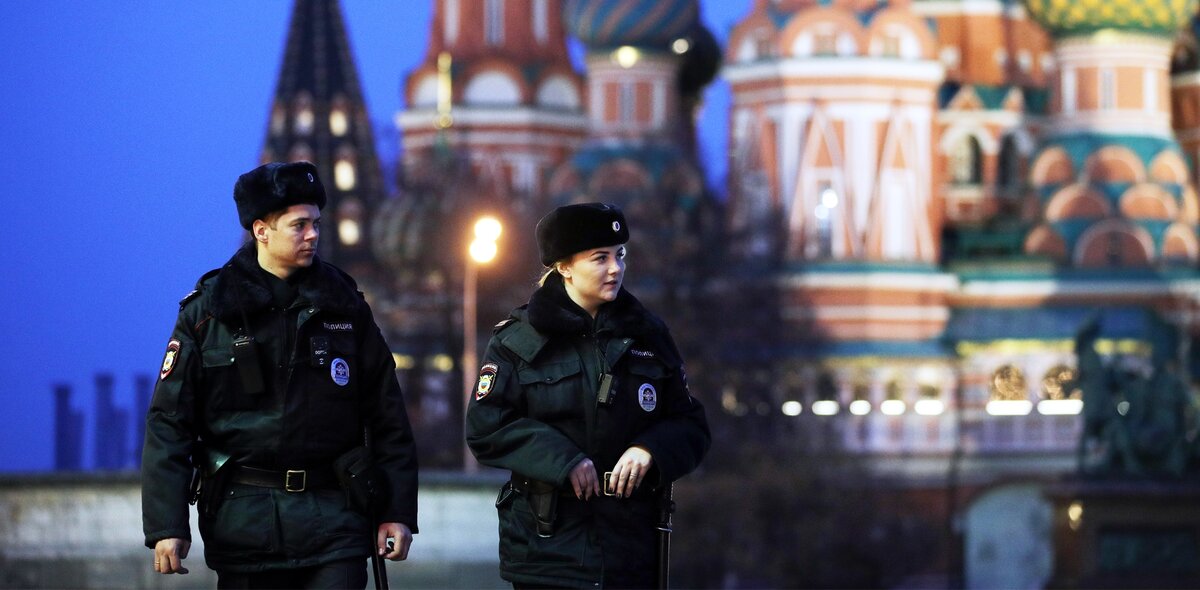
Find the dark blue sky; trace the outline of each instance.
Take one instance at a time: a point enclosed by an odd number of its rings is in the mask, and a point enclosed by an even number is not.
[[[117,404],[132,407],[134,374],[156,374],[181,298],[202,273],[223,263],[241,240],[231,195],[234,179],[257,164],[282,53],[291,2],[286,0],[133,1],[6,0],[0,4],[0,194],[3,203],[0,245],[10,261],[0,277],[0,471],[50,470],[53,460],[52,386],[59,382],[73,386],[76,406],[85,411],[85,441],[93,437],[94,374],[102,371],[114,373]],[[404,76],[424,56],[433,0],[342,0],[344,13],[372,121],[390,129],[393,115],[402,108],[400,90]],[[722,174],[728,99],[724,82],[710,86],[700,138],[714,178]],[[703,1],[704,19],[723,44],[731,24],[749,10],[751,0]],[[84,466],[91,465],[91,447],[86,442]],[[395,132],[376,132],[394,140]]]

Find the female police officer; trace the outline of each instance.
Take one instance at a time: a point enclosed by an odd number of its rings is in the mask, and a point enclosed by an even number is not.
[[[628,229],[622,212],[613,205],[590,203],[559,207],[540,220],[535,230],[542,263],[549,268],[530,300],[498,325],[489,344],[467,411],[466,439],[479,462],[513,472],[497,499],[500,524],[501,576],[518,587],[651,587],[655,580],[655,526],[658,515],[657,492],[696,467],[710,446],[710,436],[701,404],[690,396],[679,354],[665,324],[622,287]]]

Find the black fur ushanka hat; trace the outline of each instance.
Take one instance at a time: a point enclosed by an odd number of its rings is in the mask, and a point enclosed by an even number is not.
[[[247,230],[251,229],[254,220],[263,218],[267,214],[298,204],[314,204],[320,209],[326,205],[326,194],[313,163],[301,161],[292,163],[270,162],[241,175],[235,183],[234,196],[240,223]]]
[[[628,243],[629,232],[623,212],[615,205],[600,203],[583,203],[561,206],[551,211],[538,222],[535,233],[542,264],[547,267],[571,255],[585,250]]]

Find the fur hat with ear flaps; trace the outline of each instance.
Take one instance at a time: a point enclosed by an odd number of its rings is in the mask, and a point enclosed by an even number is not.
[[[542,264],[547,267],[575,253],[595,248],[624,244],[629,241],[629,232],[623,212],[615,205],[600,203],[584,203],[558,207],[542,218],[536,226],[536,237]]]
[[[273,162],[265,164],[240,176],[235,184],[234,196],[240,223],[245,229],[250,230],[254,220],[262,218],[268,214],[298,204],[314,204],[320,209],[326,205],[326,195],[315,166],[310,162],[292,162],[294,163]]]

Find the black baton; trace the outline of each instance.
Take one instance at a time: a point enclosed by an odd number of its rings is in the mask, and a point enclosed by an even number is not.
[[[669,484],[661,491],[659,521],[656,526],[658,539],[657,564],[657,588],[664,590],[669,587],[669,570],[670,536],[672,532],[672,514],[675,508],[673,500],[673,484]]]

